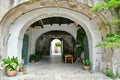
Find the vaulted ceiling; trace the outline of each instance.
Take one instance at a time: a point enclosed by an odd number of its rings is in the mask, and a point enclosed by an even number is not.
[[[35,28],[33,27],[37,26],[41,26],[43,29],[44,24],[45,25],[51,24],[49,25],[57,24],[61,25],[62,24],[68,24],[69,25],[71,23],[75,23],[71,20],[66,18],[60,17],[50,17],[48,18],[42,19],[32,24],[31,27]]]

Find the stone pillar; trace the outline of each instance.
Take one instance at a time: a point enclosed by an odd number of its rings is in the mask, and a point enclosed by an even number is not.
[[[112,69],[114,74],[118,74],[118,72],[120,61],[120,47],[116,48],[115,47],[113,51],[112,62]]]

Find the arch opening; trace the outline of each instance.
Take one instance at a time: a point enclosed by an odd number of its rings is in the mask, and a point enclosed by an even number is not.
[[[54,39],[51,41],[50,52],[51,50],[50,54],[53,55],[61,55],[62,51],[62,45],[61,46],[59,45],[58,46],[55,44],[63,44],[62,43],[59,39],[55,38],[57,39]]]
[[[55,31],[50,31],[43,34],[38,37],[36,41],[36,47],[35,51],[36,49],[35,53],[37,53],[41,54],[41,52],[43,48],[43,47],[47,47],[46,48],[47,51],[45,55],[47,56],[48,55],[52,55],[50,54],[54,55],[52,54],[56,55],[60,55],[64,56],[65,52],[66,53],[66,48],[68,51],[67,52],[70,53],[70,52],[74,55],[76,55],[74,50],[75,48],[75,43],[74,45],[75,41],[75,40],[73,36],[69,33],[64,31],[54,30]],[[56,46],[56,41],[59,43],[60,41],[60,44],[57,44]],[[57,51],[55,51],[55,48],[57,48]],[[61,26],[62,28],[62,25]]]
[[[2,47],[3,53],[7,53],[8,54],[3,54],[3,56],[18,56],[20,60],[21,58],[21,53],[22,49],[23,37],[26,31],[31,24],[39,20],[50,17],[64,17],[73,21],[82,26],[82,27],[85,31],[89,41],[88,40],[89,45],[90,59],[92,65],[92,69],[95,70],[99,65],[100,59],[101,61],[101,54],[97,54],[97,53],[101,53],[101,48],[96,48],[95,46],[97,42],[101,41],[101,36],[99,31],[98,28],[99,25],[93,21],[87,16],[76,11],[76,9],[69,7],[70,8],[66,7],[59,7],[59,10],[58,7],[45,7],[41,8],[36,8],[31,11],[24,13],[26,14],[20,15],[19,16],[19,17],[4,25],[4,19],[2,24],[1,22],[1,27],[4,26],[4,31],[6,27],[6,35],[3,36],[5,36],[10,34],[10,36],[6,44],[8,45]],[[64,25],[63,29],[59,27],[49,28],[49,29],[46,27],[42,29],[41,28],[41,33],[48,31],[55,30],[60,30],[65,31],[71,33],[74,37],[75,39],[76,35],[76,30],[77,30],[76,26],[74,27],[65,27]],[[34,53],[34,51],[35,47],[31,47],[33,48],[29,48],[29,50],[30,54]],[[34,45],[35,41],[34,39],[33,43],[34,42],[33,44],[28,44],[30,45]],[[14,51],[11,49],[16,48]],[[38,36],[41,34],[35,34]],[[12,25],[10,24],[9,23],[13,23]],[[17,9],[16,7],[15,9]],[[8,33],[7,31],[8,29]],[[75,33],[74,31],[75,29]],[[4,32],[3,30],[2,32]],[[7,20],[6,21],[7,23]],[[2,38],[3,40],[3,37]],[[11,44],[12,43],[14,44]]]

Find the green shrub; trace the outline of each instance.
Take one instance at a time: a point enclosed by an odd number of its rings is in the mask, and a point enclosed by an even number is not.
[[[120,45],[120,35],[114,34],[107,34],[105,38],[104,38],[102,42],[98,43],[97,46],[101,46],[105,48],[110,48],[119,47]]]
[[[15,70],[16,70],[19,64],[18,62],[18,58],[13,56],[12,58],[8,57],[9,58],[4,58],[3,60],[3,64],[5,69],[10,71]]]
[[[31,55],[30,56],[29,61],[31,62],[33,59],[35,62],[35,55],[33,54]]]
[[[87,58],[86,60],[83,60],[83,64],[86,66],[90,66],[90,62]]]
[[[60,47],[62,46],[62,43],[61,42],[57,42],[56,41],[55,46]]]
[[[39,54],[34,54],[30,55],[30,57],[29,61],[31,62],[32,60],[37,61],[39,61],[40,57]]]
[[[113,74],[110,70],[105,70],[105,72],[104,72],[106,76],[107,76],[113,79],[117,78],[117,75]]]

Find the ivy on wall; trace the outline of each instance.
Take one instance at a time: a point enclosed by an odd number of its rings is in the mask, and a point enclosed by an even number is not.
[[[102,2],[98,4],[94,7],[91,8],[92,11],[98,11],[102,9],[103,10],[108,10],[113,11],[117,14],[115,15],[113,15],[117,18],[111,22],[108,22],[107,24],[108,26],[108,23],[111,28],[109,29],[114,29],[112,28],[113,24],[115,26],[117,26],[116,32],[114,33],[111,32],[107,34],[106,35],[102,42],[98,43],[97,46],[101,46],[105,48],[110,48],[119,47],[120,45],[120,0],[107,0],[106,2]]]
[[[105,38],[104,38],[102,42],[98,43],[97,46],[101,46],[105,48],[110,48],[119,47],[120,45],[120,36],[116,34],[107,34]]]

